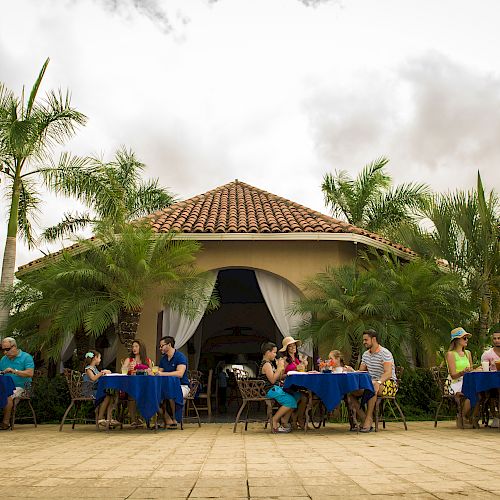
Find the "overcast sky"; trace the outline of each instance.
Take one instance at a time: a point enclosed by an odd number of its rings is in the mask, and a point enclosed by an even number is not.
[[[51,58],[42,89],[70,88],[73,105],[89,117],[89,122],[65,148],[79,155],[97,154],[110,161],[120,145],[130,146],[148,167],[147,172],[184,199],[237,179],[327,213],[320,188],[323,173],[343,168],[355,175],[363,165],[382,155],[390,158],[389,170],[396,182],[421,181],[438,190],[473,187],[478,168],[487,187],[500,190],[500,31],[498,27],[499,1],[388,0],[90,0],[0,0],[0,80],[19,95],[24,83],[30,89],[47,55]],[[48,196],[40,221],[41,228],[56,223],[73,203]],[[42,255],[19,245],[18,266]],[[1,225],[1,258],[7,229]]]

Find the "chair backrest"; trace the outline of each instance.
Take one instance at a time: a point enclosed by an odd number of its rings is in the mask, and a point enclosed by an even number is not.
[[[71,399],[76,399],[84,397],[83,394],[83,385],[84,387],[83,375],[79,371],[73,370],[66,368],[64,371],[64,376],[66,380],[68,387],[70,393]]]
[[[20,399],[30,399],[32,398],[34,394],[34,390],[36,383],[41,376],[42,374],[43,373],[39,370],[34,370],[34,373],[31,382],[26,382],[23,393],[21,394]]]
[[[442,397],[449,397],[454,396],[454,392],[451,386],[451,381],[448,375],[448,371],[446,368],[437,366],[431,368],[431,373],[433,377],[439,388]]]
[[[188,370],[188,379],[191,380],[196,380],[201,381],[202,376],[202,372],[197,370]]]
[[[237,384],[243,399],[266,399],[266,394],[264,388],[266,383],[262,380],[237,379]]]
[[[197,379],[190,379],[189,382],[189,392],[187,397],[185,398],[188,399],[193,400],[195,397],[197,393],[200,383],[201,382]]]

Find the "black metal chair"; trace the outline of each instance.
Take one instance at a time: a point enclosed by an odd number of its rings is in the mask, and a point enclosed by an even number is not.
[[[39,370],[35,370],[31,382],[27,382],[24,387],[24,390],[21,395],[13,398],[13,406],[11,415],[10,420],[11,430],[14,430],[16,420],[20,420],[31,419],[33,422],[35,427],[37,427],[36,413],[31,403],[31,400],[34,394],[34,390],[37,380],[41,377],[41,373]],[[23,401],[26,401],[31,411],[32,416],[18,417],[16,415],[17,409]]]
[[[404,369],[398,366],[396,369],[396,373],[397,381],[387,381],[384,394],[377,397],[377,399],[374,411],[375,419],[375,431],[378,432],[380,418],[382,418],[382,423],[384,430],[386,426],[386,422],[385,411],[388,406],[395,420],[399,420],[399,419],[392,405],[394,404],[399,413],[401,419],[404,425],[405,430],[408,430],[406,420],[403,412],[396,399],[398,390],[401,384],[401,380]]]
[[[188,395],[184,401],[184,412],[183,419],[181,423],[181,429],[183,429],[183,425],[186,421],[190,420],[194,420],[198,423],[198,427],[201,427],[201,423],[199,414],[198,409],[195,403],[195,397],[197,393],[200,383],[199,379],[190,379],[189,384],[190,390]],[[193,409],[195,413],[195,416],[190,416],[189,414],[191,409]]]
[[[95,399],[87,389],[88,387],[84,381],[81,372],[69,369],[65,369],[64,374],[68,387],[71,399],[71,402],[64,414],[60,424],[59,431],[62,431],[64,423],[67,421],[72,422],[72,429],[74,429],[76,422],[93,422],[93,420],[88,419],[84,416],[80,415],[83,403],[91,401],[95,404]],[[95,421],[96,429],[99,430],[98,421],[98,410],[96,406],[95,411]],[[73,407],[74,409],[73,417],[71,419],[67,419],[68,415]]]
[[[240,421],[241,414],[246,407],[245,420],[241,420],[245,422],[245,430],[246,432],[249,421],[254,422],[265,422],[265,429],[271,421],[272,415],[273,400],[267,398],[264,388],[266,383],[262,380],[238,379],[237,380],[238,387],[242,398],[242,403],[236,416],[233,428],[233,433],[236,432],[237,425]],[[266,406],[266,419],[256,419],[248,420],[250,405],[255,402],[258,403],[264,402]]]
[[[439,416],[445,416],[439,413],[443,405],[452,406],[457,408],[457,421],[459,427],[463,427],[463,408],[464,398],[459,398],[457,401],[457,397],[451,387],[451,381],[448,376],[448,370],[444,367],[433,367],[430,369],[433,377],[439,389],[441,398],[436,411],[434,423],[434,427],[437,427],[437,424]]]

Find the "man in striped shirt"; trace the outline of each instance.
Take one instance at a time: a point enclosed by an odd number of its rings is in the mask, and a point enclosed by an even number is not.
[[[363,391],[355,391],[349,395],[349,402],[355,408],[357,413],[363,422],[360,432],[371,432],[373,429],[372,425],[373,421],[373,414],[377,398],[377,396],[383,393],[385,383],[390,380],[396,380],[395,367],[394,359],[392,353],[387,349],[381,346],[378,341],[378,333],[374,330],[370,330],[363,332],[363,343],[367,350],[363,353],[359,371],[367,371],[371,377],[375,391],[375,395],[368,401],[367,406],[366,414],[361,410],[359,402],[357,398],[363,395]]]

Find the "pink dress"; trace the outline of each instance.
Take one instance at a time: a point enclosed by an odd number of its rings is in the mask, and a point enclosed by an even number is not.
[[[286,365],[285,369],[285,373],[287,373],[290,371],[295,371],[297,370],[297,366],[300,364],[300,361],[298,357],[294,357],[296,358],[291,362]]]

